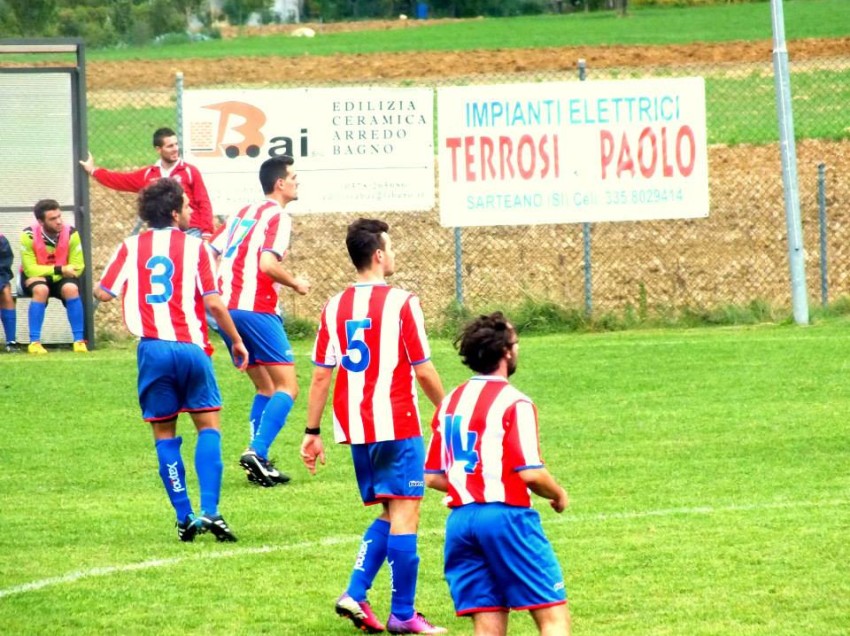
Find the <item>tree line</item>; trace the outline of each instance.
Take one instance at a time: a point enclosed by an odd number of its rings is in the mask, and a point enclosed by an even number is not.
[[[180,34],[184,38],[191,25],[195,31],[217,38],[216,24],[222,19],[232,24],[244,24],[248,19],[266,23],[292,20],[293,15],[279,15],[274,10],[275,0],[225,0],[214,5],[221,9],[211,10],[210,0],[0,0],[0,37],[82,37],[89,47],[98,48],[125,45],[142,45],[171,34]],[[502,17],[564,11],[610,9],[625,10],[627,0],[429,0],[425,2],[418,0],[303,0],[299,16],[301,21],[317,22],[364,19],[391,19],[403,14],[414,17],[424,9],[430,17],[466,17],[483,16]]]

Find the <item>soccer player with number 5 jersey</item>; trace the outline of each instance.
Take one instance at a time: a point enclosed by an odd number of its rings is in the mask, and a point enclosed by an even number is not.
[[[358,485],[364,505],[381,504],[381,513],[364,534],[347,590],[338,598],[335,609],[339,615],[350,619],[358,629],[374,634],[385,630],[397,634],[441,634],[447,631],[428,622],[414,607],[418,568],[417,536],[420,502],[424,492],[424,453],[414,377],[430,401],[437,405],[443,396],[442,384],[432,363],[420,304],[414,295],[384,282],[395,270],[395,255],[386,222],[362,219],[350,224],[345,243],[357,272],[356,283],[329,300],[323,310],[312,356],[315,367],[309,394],[307,426],[301,448],[301,457],[310,472],[315,474],[317,461],[326,462],[319,428],[335,368],[336,372],[333,399],[333,423],[335,442],[350,445]],[[377,619],[367,599],[367,593],[385,559],[389,565],[391,581],[391,610],[386,626]]]
[[[141,339],[137,351],[139,400],[144,420],[152,425],[161,478],[177,516],[177,534],[180,541],[192,541],[199,532],[210,532],[220,541],[237,541],[218,510],[223,470],[219,414],[221,398],[213,371],[204,308],[211,312],[232,343],[232,354],[240,370],[245,370],[248,354],[219,294],[215,282],[213,257],[201,239],[184,233],[191,217],[188,199],[178,182],[162,178],[143,189],[139,196],[139,215],[151,229],[125,239],[112,256],[94,293],[95,298],[105,303],[122,294],[124,320],[130,332]],[[200,514],[196,517],[188,494],[185,470],[180,449],[183,439],[176,436],[177,419],[180,412],[189,412],[198,432],[195,453],[195,466],[200,489]]]
[[[563,576],[554,552],[543,531],[538,513],[532,509],[529,491],[549,500],[551,507],[560,514],[568,504],[567,494],[542,464],[539,447],[537,412],[533,402],[507,381],[517,368],[519,350],[516,331],[500,311],[471,321],[457,340],[462,361],[478,374],[445,396],[432,422],[432,436],[428,448],[425,477],[427,486],[448,493],[447,502],[451,510],[446,525],[445,574],[458,616],[471,615],[476,636],[500,636],[507,633],[509,610],[530,610],[540,633],[546,636],[570,634],[570,626]]]

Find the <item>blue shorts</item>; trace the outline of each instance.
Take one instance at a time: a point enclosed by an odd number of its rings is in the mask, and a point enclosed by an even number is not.
[[[232,309],[229,313],[249,353],[249,367],[261,365],[292,365],[294,361],[294,355],[283,325],[282,317],[274,314]],[[232,343],[225,333],[220,333],[232,357]]]
[[[197,344],[142,338],[137,347],[138,387],[139,400],[144,420],[149,422],[174,420],[180,412],[204,412],[221,410],[221,396],[214,376],[211,358]]]
[[[562,572],[552,548],[543,531],[538,513],[534,509],[509,506],[501,503],[473,504],[453,508],[447,519],[444,556],[445,574],[458,616],[487,611],[498,611],[538,609],[566,603],[566,594]]]
[[[356,476],[362,500],[365,505],[373,505],[387,499],[422,499],[424,495],[424,467],[425,455],[424,442],[420,436],[401,440],[393,440],[364,444],[351,444],[351,451]]]

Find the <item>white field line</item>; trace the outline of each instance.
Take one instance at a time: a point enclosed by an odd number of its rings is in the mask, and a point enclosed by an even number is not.
[[[560,516],[554,519],[549,519],[547,523],[598,522],[625,519],[636,519],[650,517],[664,517],[680,515],[705,515],[730,512],[743,512],[759,510],[771,510],[812,507],[814,508],[850,505],[850,500],[838,500],[812,501],[795,501],[747,504],[740,504],[717,507],[705,506],[674,508],[645,511],[601,513],[590,515],[572,515]],[[539,504],[538,509],[543,510]]]
[[[302,542],[293,544],[239,548],[168,558],[151,560],[123,565],[99,567],[74,572],[0,589],[0,598],[26,593],[65,583],[72,583],[80,580],[148,569],[173,566],[193,560],[226,558],[293,550],[314,550],[316,542]],[[815,508],[850,505],[850,500],[829,500],[825,501],[796,501],[732,505],[718,507],[704,506],[643,511],[605,513],[582,515],[568,514],[554,518],[548,515],[546,523],[588,523],[654,517],[667,517],[681,515],[706,515],[720,513],[800,508],[810,507]],[[317,542],[324,547],[349,543],[353,544],[361,539],[359,535],[326,537]],[[443,527],[424,531],[419,535],[443,535]],[[548,511],[537,505],[544,515]]]

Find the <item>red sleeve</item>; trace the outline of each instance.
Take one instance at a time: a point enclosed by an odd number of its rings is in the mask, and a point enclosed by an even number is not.
[[[337,367],[338,359],[332,345],[331,347],[329,326],[327,320],[327,303],[322,311],[318,330],[312,353],[312,361],[315,365],[330,368]]]
[[[149,168],[145,168],[131,172],[118,172],[112,171],[102,168],[97,168],[92,172],[92,176],[101,184],[109,188],[120,191],[129,192],[139,192],[146,184],[145,175]]]
[[[425,330],[424,317],[417,297],[411,294],[400,311],[401,327],[401,338],[408,356],[409,362],[413,365],[419,364],[430,359],[431,354]]]
[[[228,223],[222,223],[215,231],[209,239],[208,243],[217,255],[222,254],[226,246],[226,237],[224,236],[228,226]]]
[[[432,419],[431,428],[432,432],[427,452],[425,466],[425,471],[434,473],[439,472],[445,472],[445,467],[442,461],[443,456],[442,449],[442,439],[440,427],[440,415],[444,409],[438,408],[435,412]]]
[[[198,274],[199,276],[200,290],[203,295],[214,292],[218,293],[215,278],[214,260],[209,247],[205,243],[201,245],[199,252]]]
[[[523,468],[534,468],[541,467],[543,463],[540,452],[537,408],[534,404],[526,401],[517,401],[505,413],[504,425],[505,429],[503,441],[504,455],[503,464],[515,470]]]
[[[191,174],[191,182],[190,204],[192,211],[190,226],[199,228],[205,234],[212,234],[214,231],[213,215],[211,202],[200,171],[194,166],[187,164],[187,169]]]
[[[115,296],[117,296],[122,293],[124,284],[126,280],[123,270],[128,256],[128,250],[126,242],[122,242],[120,246],[114,252],[104,271],[100,281],[100,287]]]
[[[283,218],[281,214],[276,214],[269,222],[266,228],[262,248],[263,251],[271,251],[278,255],[279,260],[282,260],[286,252],[289,241],[289,227],[288,218]]]

